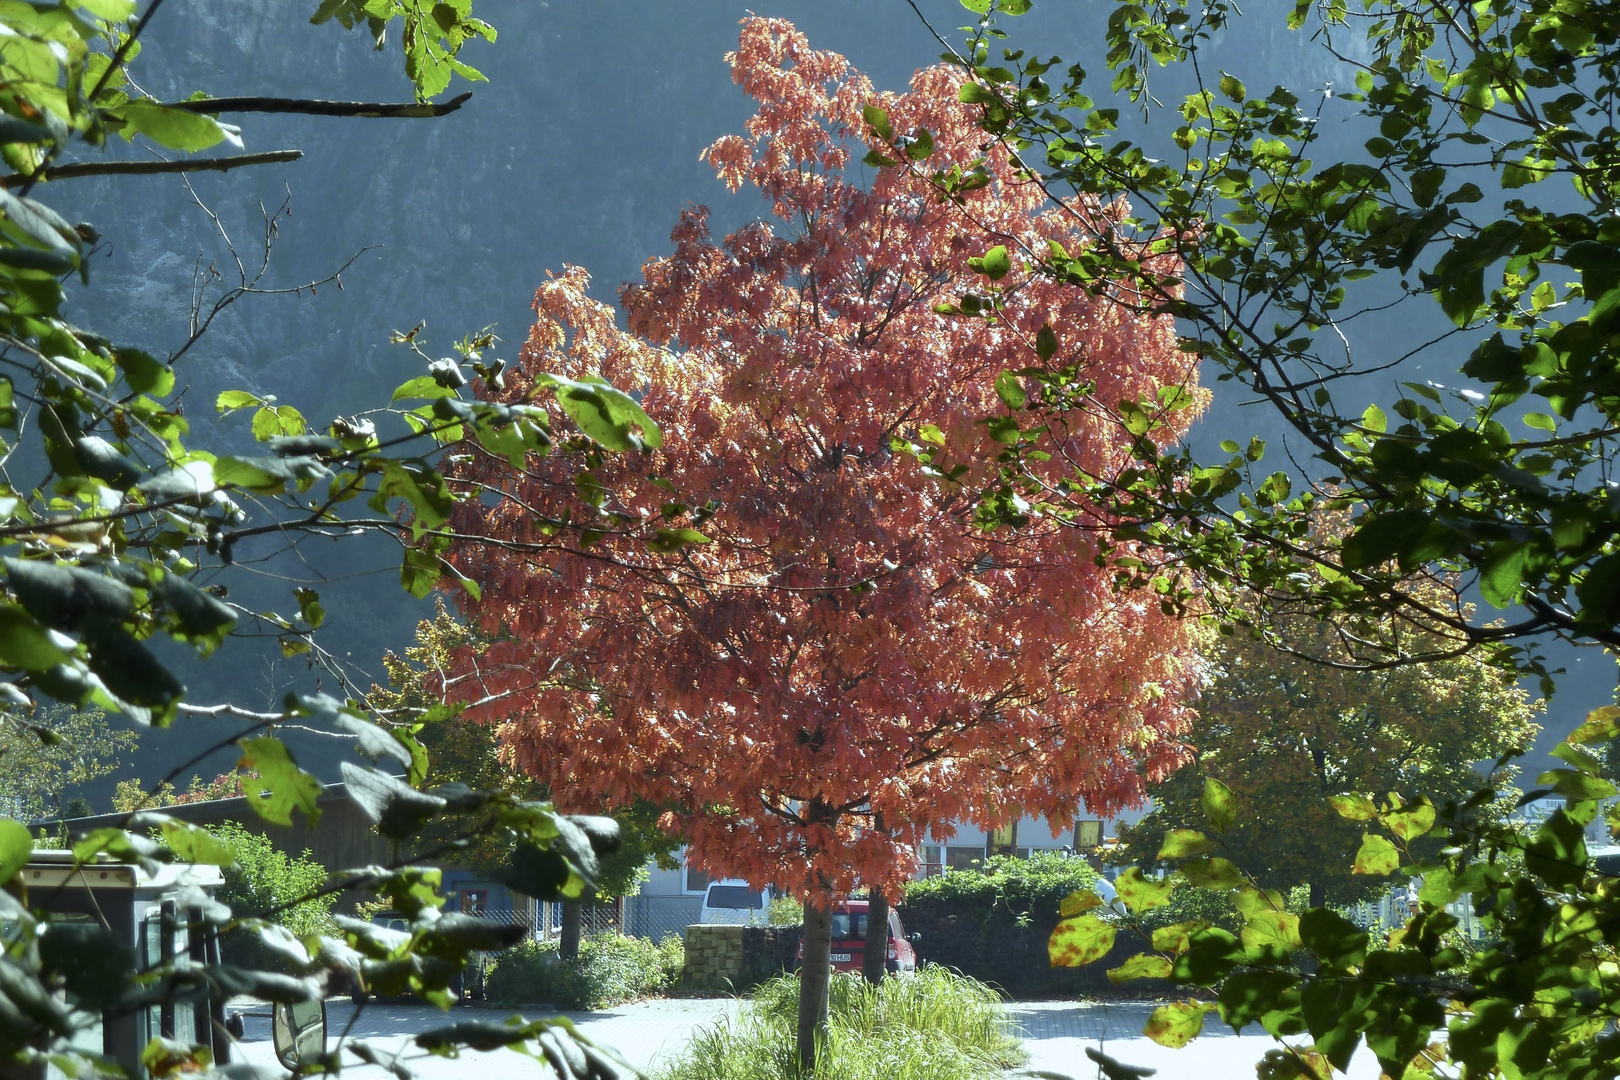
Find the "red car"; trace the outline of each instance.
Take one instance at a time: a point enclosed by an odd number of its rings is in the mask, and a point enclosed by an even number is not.
[[[865,900],[850,900],[839,904],[832,910],[831,965],[834,970],[859,973],[863,970],[866,931],[869,902]],[[888,914],[887,970],[891,973],[913,973],[917,965],[916,951],[896,912],[891,908]],[[797,957],[803,963],[803,942],[802,936]]]

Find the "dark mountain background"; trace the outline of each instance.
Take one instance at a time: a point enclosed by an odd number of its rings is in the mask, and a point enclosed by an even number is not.
[[[762,209],[748,194],[730,196],[697,154],[718,135],[739,130],[751,109],[722,62],[748,12],[792,18],[817,47],[843,52],[881,88],[901,88],[916,68],[934,62],[942,48],[906,0],[554,0],[479,0],[475,11],[499,29],[499,43],[469,45],[463,57],[490,77],[459,112],[436,120],[347,120],[237,115],[248,152],[294,147],[306,153],[297,163],[192,178],[195,194],[217,217],[250,270],[263,248],[263,212],[290,200],[291,216],[281,222],[263,288],[288,288],[323,277],[360,252],[338,288],[245,298],[227,310],[178,366],[190,418],[198,430],[217,424],[247,448],[245,416],[216,421],[212,401],[222,388],[245,388],[300,408],[315,425],[386,401],[393,386],[421,372],[414,357],[387,338],[424,320],[429,351],[442,356],[454,340],[491,325],[504,341],[497,353],[513,359],[530,323],[530,298],[548,269],[586,265],[605,300],[650,256],[667,251],[669,230],[688,203],[710,204],[717,233],[734,227]],[[158,96],[259,94],[361,100],[404,100],[409,94],[396,44],[374,53],[363,34],[307,25],[315,1],[268,4],[247,0],[169,0],[147,33],[136,70],[146,92]],[[230,285],[236,268],[216,226],[176,177],[59,181],[45,195],[73,220],[91,221],[106,239],[75,313],[83,322],[164,356],[184,341],[196,274],[214,266]],[[381,675],[380,655],[404,647],[433,602],[414,601],[397,586],[397,555],[382,544],[307,542],[296,557],[247,550],[227,580],[233,598],[263,607],[285,603],[289,576],[319,588],[329,615],[324,637],[362,687]],[[1238,73],[1254,93],[1283,82],[1315,106],[1308,92],[1352,78],[1283,23],[1283,5],[1268,0],[1251,8],[1204,62]],[[243,637],[208,662],[184,664],[193,699],[262,708],[317,681],[303,659],[282,659],[272,638]],[[1047,0],[1007,26],[1019,46],[1084,64],[1107,95],[1100,43],[1110,5],[1091,0]],[[240,721],[194,719],[142,734],[141,748],[123,772],[150,781],[241,727]],[[1610,695],[1613,664],[1595,651],[1562,650],[1554,658],[1568,665],[1548,728],[1560,732]],[[1223,385],[1197,437],[1209,447],[1224,437],[1280,436],[1272,417]],[[1384,355],[1438,329],[1404,318],[1361,325],[1352,341],[1366,355]],[[1321,158],[1349,152],[1367,135],[1345,120],[1350,108],[1328,99]],[[289,739],[304,764],[331,780],[341,757],[330,738],[292,732]],[[920,11],[952,43],[971,16],[954,0],[919,0]],[[225,750],[183,771],[177,782],[229,769],[235,755]],[[1169,147],[1167,117],[1163,113],[1136,135],[1151,146]],[[1156,72],[1155,91],[1168,103],[1187,87]],[[1442,381],[1458,359],[1438,353],[1426,363]],[[142,156],[145,148],[114,146],[108,154]],[[86,793],[101,807],[112,782]]]

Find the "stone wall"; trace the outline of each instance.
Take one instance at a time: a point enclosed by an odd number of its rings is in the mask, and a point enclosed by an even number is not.
[[[694,924],[685,929],[685,966],[682,983],[689,990],[730,992],[746,990],[794,967],[801,930],[800,926],[750,926]]]

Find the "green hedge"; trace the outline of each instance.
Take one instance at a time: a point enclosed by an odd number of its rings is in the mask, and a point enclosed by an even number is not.
[[[583,940],[578,960],[565,963],[559,960],[556,941],[527,941],[501,954],[487,977],[486,992],[491,1001],[515,1004],[549,1004],[562,1009],[597,1009],[660,993],[679,982],[684,964],[684,948],[680,938],[671,936],[658,943],[609,931]]]
[[[1123,934],[1113,956],[1082,969],[1051,969],[1046,942],[1057,923],[1060,901],[1072,891],[1090,888],[1098,878],[1097,872],[1082,859],[1057,853],[1035,853],[1025,860],[1003,855],[988,859],[982,871],[956,871],[910,883],[900,913],[908,931],[920,935],[916,944],[919,960],[944,965],[1017,996],[1072,996],[1107,993],[1113,990],[1105,975],[1106,967],[1116,965],[1139,948]]]

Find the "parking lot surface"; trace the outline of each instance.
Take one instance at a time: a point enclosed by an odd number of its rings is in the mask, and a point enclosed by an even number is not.
[[[1128,1064],[1156,1069],[1163,1080],[1195,1073],[1203,1080],[1253,1080],[1255,1063],[1276,1044],[1266,1035],[1236,1034],[1212,1017],[1201,1037],[1182,1051],[1161,1047],[1140,1035],[1152,1003],[1045,1001],[1008,1003],[1007,1015],[1031,1057],[1024,1067],[1089,1080],[1101,1074],[1083,1051],[1090,1045]],[[412,1003],[371,1003],[357,1014],[346,998],[328,1002],[329,1033],[364,1040],[377,1050],[393,1056],[424,1080],[511,1080],[552,1075],[543,1064],[510,1051],[466,1052],[458,1059],[435,1058],[415,1048],[409,1040],[418,1033],[453,1022],[503,1022],[513,1011],[459,1006],[447,1014],[429,1006]],[[681,1050],[698,1029],[736,1012],[743,1003],[730,999],[659,999],[593,1012],[554,1013],[544,1009],[525,1009],[525,1015],[567,1015],[592,1041],[615,1050],[626,1063],[644,1072]],[[274,1066],[267,1006],[239,1000],[229,1010],[244,1014],[246,1037],[240,1048],[246,1062]],[[1376,1080],[1380,1070],[1364,1049],[1352,1061],[1347,1080]],[[391,1074],[377,1066],[346,1067],[343,1074],[361,1080],[387,1080]]]

